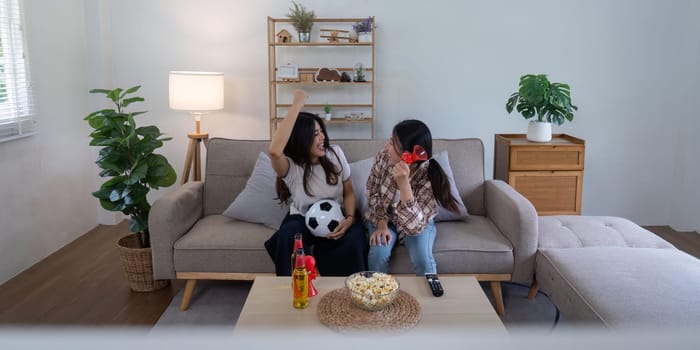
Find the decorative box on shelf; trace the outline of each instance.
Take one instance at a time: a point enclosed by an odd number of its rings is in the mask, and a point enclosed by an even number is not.
[[[551,142],[527,142],[525,134],[495,134],[494,169],[494,179],[504,180],[520,193],[533,203],[539,215],[581,215],[581,199],[584,164],[585,141],[581,139],[565,134],[553,134]]]

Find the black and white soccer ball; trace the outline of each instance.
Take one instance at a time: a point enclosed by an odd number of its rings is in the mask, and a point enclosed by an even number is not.
[[[330,199],[324,199],[318,201],[311,205],[305,216],[305,222],[307,227],[313,235],[320,237],[326,237],[327,234],[334,231],[339,225],[344,218],[342,213],[341,206],[338,202]]]

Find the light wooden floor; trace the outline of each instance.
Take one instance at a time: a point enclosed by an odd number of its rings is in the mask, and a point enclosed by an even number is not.
[[[149,293],[138,293],[130,291],[122,269],[116,244],[119,238],[129,233],[126,221],[114,226],[99,226],[7,282],[0,286],[0,325],[134,325],[151,326],[155,323],[177,292],[183,287],[183,283],[177,282],[160,291]],[[665,226],[647,227],[647,228],[688,253],[700,258],[700,234],[677,232]]]

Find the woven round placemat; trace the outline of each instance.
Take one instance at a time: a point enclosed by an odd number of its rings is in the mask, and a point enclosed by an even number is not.
[[[346,289],[338,288],[324,295],[321,299],[318,306],[318,316],[321,323],[335,331],[342,333],[400,333],[412,329],[419,322],[421,315],[421,309],[417,300],[409,294],[400,290],[393,303],[384,309],[377,311],[367,311],[354,305]]]

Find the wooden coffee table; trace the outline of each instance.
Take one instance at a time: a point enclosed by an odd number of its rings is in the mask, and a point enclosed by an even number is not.
[[[425,278],[413,276],[397,276],[401,289],[415,297],[421,306],[421,318],[418,325],[410,332],[435,329],[451,329],[464,330],[487,329],[489,332],[507,334],[504,326],[475,278],[470,276],[456,277],[440,277],[445,293],[442,297],[436,298],[431,293]],[[334,334],[335,332],[320,323],[317,314],[318,303],[323,295],[333,290],[344,286],[345,277],[321,277],[314,282],[319,294],[311,299],[309,307],[305,309],[295,309],[292,305],[291,277],[257,276],[254,282],[235,326],[234,334],[241,335],[265,332],[276,329],[292,332],[299,330],[319,332],[321,334]]]

